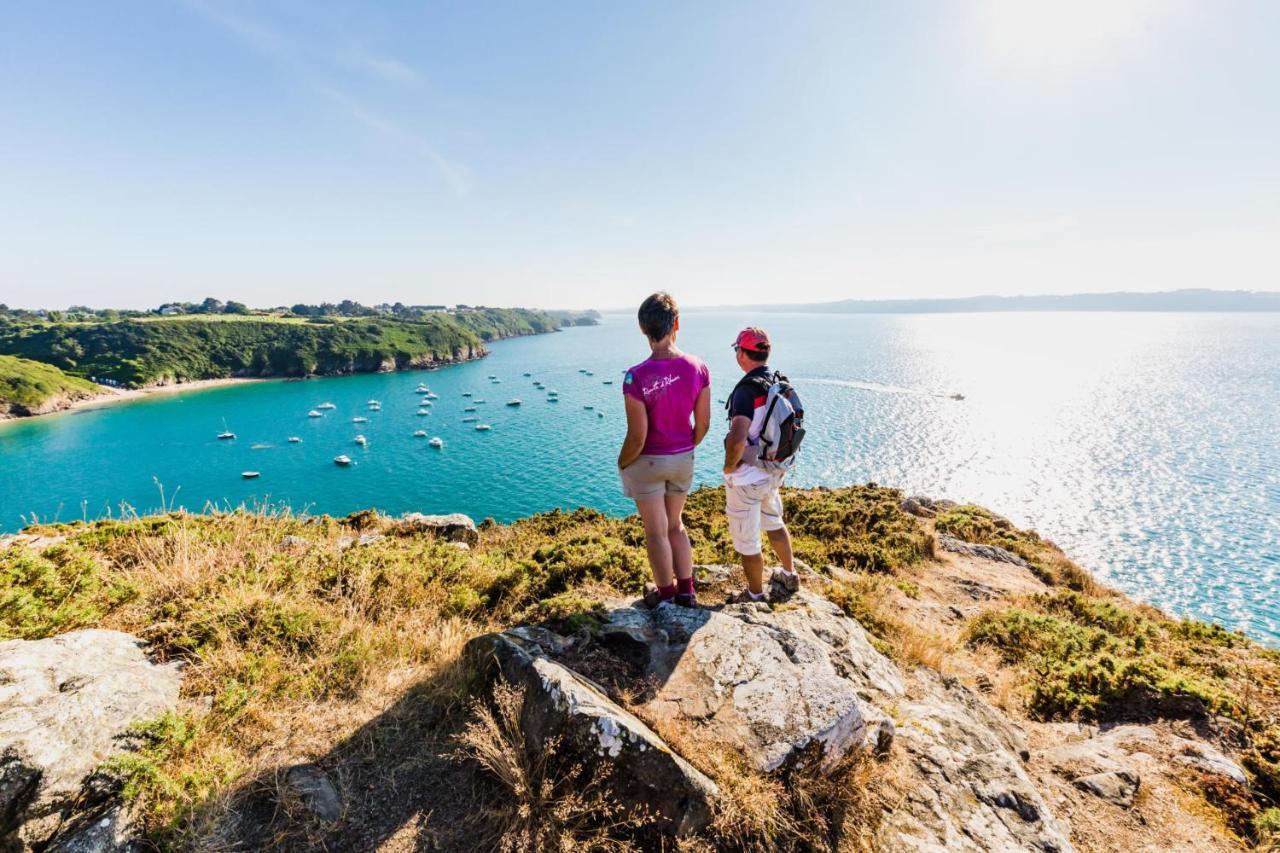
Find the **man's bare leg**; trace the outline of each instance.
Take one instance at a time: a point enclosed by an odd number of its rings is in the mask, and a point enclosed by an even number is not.
[[[776,530],[766,531],[771,546],[778,558],[783,570],[789,573],[794,572],[793,555],[791,539],[788,528],[784,526]]]
[[[743,566],[746,577],[748,590],[754,595],[763,595],[763,578],[764,562],[762,554],[742,555]]]

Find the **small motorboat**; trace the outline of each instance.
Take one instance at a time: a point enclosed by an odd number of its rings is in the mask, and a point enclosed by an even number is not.
[[[325,402],[316,407],[322,410],[327,410],[336,409],[336,405],[331,402]]]
[[[486,377],[490,380],[494,380],[498,378],[496,375],[491,374]]]
[[[554,389],[551,389],[547,391],[548,395],[554,397],[554,396],[558,396],[558,391]]]
[[[594,406],[592,405],[584,405],[584,410],[594,410]]]
[[[380,411],[382,407],[381,407],[380,403],[376,405],[371,405],[367,408],[371,411]]]
[[[290,443],[302,443],[302,438],[295,436],[291,436],[286,440]]]
[[[435,400],[439,398],[439,396],[433,392],[429,392],[424,396],[428,400]]]
[[[612,385],[614,384],[613,380],[604,380],[602,384],[608,386]]]
[[[371,407],[379,406],[381,402],[375,399],[371,399],[367,401],[367,405]]]
[[[425,430],[416,430],[412,435],[417,438],[426,437],[427,434]]]
[[[438,436],[430,439],[428,443],[431,447],[436,448],[442,448],[444,444],[443,440]]]
[[[594,376],[594,373],[590,371],[586,371],[585,370],[584,375],[590,377]]]
[[[477,416],[470,416],[462,418],[462,422],[465,423],[475,422],[479,420]]]
[[[477,411],[475,406],[466,406],[463,411],[467,413],[473,412]]]
[[[523,375],[525,378],[531,377],[532,374],[529,372],[524,372]]]
[[[368,418],[363,416],[357,416],[352,418],[352,423],[363,423],[368,422]]]
[[[338,455],[333,460],[336,465],[341,466],[348,466],[352,464],[352,460],[347,455]]]
[[[254,479],[260,477],[260,472],[256,471],[243,471],[242,474],[242,478],[247,479]]]
[[[357,435],[354,440],[354,442],[362,446],[367,446],[367,439],[362,435]]]
[[[560,401],[559,396],[549,395],[546,402],[553,403],[557,403]]]
[[[514,398],[505,404],[510,407],[519,407],[523,402],[518,398]]]
[[[578,372],[586,375],[587,371],[585,368],[580,368]]]
[[[598,418],[604,418],[604,413],[602,412],[597,412]]]
[[[474,426],[476,431],[488,431],[493,428],[488,424],[483,423],[479,423]]]
[[[416,415],[419,416],[427,416],[431,415],[431,411],[422,407],[421,409],[417,410]]]
[[[477,398],[477,399],[472,400],[473,403],[478,405],[481,404],[485,404],[487,401],[484,399]]]
[[[462,396],[468,398],[472,397],[473,392],[469,391],[464,391],[463,393],[462,391]]]
[[[313,409],[308,412],[308,417],[315,418],[320,418],[324,416],[322,412],[315,409]]]
[[[429,389],[424,383],[419,383],[416,389],[416,393],[423,394],[430,393]]]

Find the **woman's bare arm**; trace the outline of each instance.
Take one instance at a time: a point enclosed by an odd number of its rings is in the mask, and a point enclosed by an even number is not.
[[[641,455],[647,438],[648,424],[647,412],[643,402],[629,395],[624,397],[627,426],[627,433],[618,457],[618,468],[625,468],[637,459]]]
[[[704,387],[696,400],[694,411],[694,425],[693,440],[695,446],[699,445],[708,433],[710,425],[710,387]]]

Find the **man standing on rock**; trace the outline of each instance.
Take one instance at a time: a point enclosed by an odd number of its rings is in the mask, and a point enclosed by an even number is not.
[[[728,524],[735,549],[741,556],[748,587],[734,599],[740,602],[764,600],[763,577],[764,568],[760,532],[765,531],[782,568],[773,574],[772,584],[778,594],[785,595],[797,591],[800,581],[794,570],[791,538],[783,519],[783,507],[780,490],[804,433],[802,403],[786,377],[771,370],[767,364],[772,345],[765,330],[750,326],[739,333],[733,344],[738,365],[745,374],[735,387],[726,404],[729,420],[724,467]]]

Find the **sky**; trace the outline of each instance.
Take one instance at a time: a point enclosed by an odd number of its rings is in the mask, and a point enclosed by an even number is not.
[[[685,305],[1190,288],[1280,290],[1280,2],[1231,0],[905,0],[901,2],[329,2],[325,0],[70,0],[0,6],[0,302],[22,307],[143,307],[210,296],[261,306],[338,300],[607,308],[632,306],[654,289],[669,289]]]

